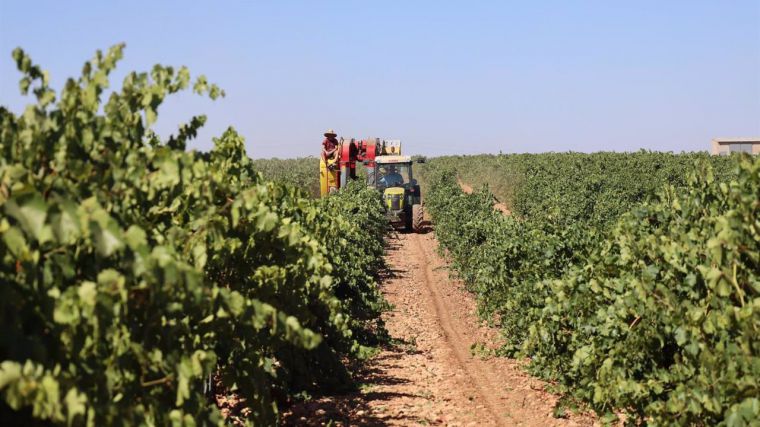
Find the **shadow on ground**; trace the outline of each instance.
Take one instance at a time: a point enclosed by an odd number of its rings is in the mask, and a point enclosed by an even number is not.
[[[376,391],[383,386],[405,384],[409,381],[389,374],[385,369],[397,367],[403,355],[418,352],[414,344],[393,338],[390,343],[384,344],[382,352],[355,370],[355,380],[360,390],[348,394],[317,397],[310,401],[294,403],[283,412],[282,426],[385,426],[389,424],[403,424],[416,425],[419,421],[414,414],[390,415],[373,413],[369,404],[382,402],[401,397],[419,397],[405,393]],[[378,274],[381,285],[392,278],[402,278],[409,273],[386,266]],[[390,252],[398,249],[400,244],[392,232],[386,242],[386,250]],[[429,222],[424,222],[423,233],[432,230]]]
[[[431,221],[427,220],[423,220],[420,225],[420,230],[416,232],[411,231],[407,231],[402,228],[397,228],[389,225],[389,233],[392,237],[395,234],[426,234],[430,232],[434,229]]]
[[[383,386],[409,383],[408,380],[388,374],[387,369],[397,367],[404,354],[415,353],[419,351],[413,343],[392,339],[390,343],[383,346],[383,351],[356,370],[356,380],[359,390],[348,394],[316,397],[308,402],[296,402],[283,412],[282,426],[385,426],[391,424],[403,424],[414,425],[419,423],[419,419],[413,414],[390,415],[373,413],[368,404],[373,401],[377,408],[377,402],[387,401],[400,397],[419,397],[410,394],[376,391]],[[386,266],[377,273],[380,284],[394,278],[403,278],[408,275],[407,271],[395,269]],[[386,251],[390,252],[398,250],[401,245],[397,234],[408,234],[404,231],[392,230],[386,240]],[[434,229],[429,221],[424,221],[419,234],[430,233]]]
[[[417,418],[412,414],[395,415],[381,414],[374,414],[369,407],[369,402],[381,402],[400,397],[418,397],[413,394],[375,391],[378,386],[405,384],[407,380],[389,375],[382,369],[378,369],[377,366],[391,367],[401,358],[402,354],[414,351],[413,346],[408,343],[397,340],[385,347],[386,351],[375,357],[357,372],[356,379],[361,391],[343,395],[321,397],[311,401],[297,403],[290,407],[283,415],[282,425],[287,426],[385,426],[391,423],[416,424]]]

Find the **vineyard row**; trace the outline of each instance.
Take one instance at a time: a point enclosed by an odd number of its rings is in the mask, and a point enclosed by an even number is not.
[[[349,387],[352,381],[343,360],[364,358],[383,330],[379,316],[384,307],[374,276],[382,261],[385,221],[378,193],[355,186],[325,200],[312,200],[296,188],[264,181],[245,152],[242,138],[231,128],[215,141],[211,152],[186,151],[185,146],[206,120],[195,116],[168,139],[161,140],[150,128],[165,97],[191,87],[189,71],[156,65],[149,73],[128,73],[120,89],[107,92],[109,76],[122,56],[123,46],[117,46],[86,63],[80,77],[67,80],[60,94],[50,88],[48,76],[19,49],[14,52],[24,94],[31,91],[37,100],[20,116],[0,107],[0,324],[0,418],[10,425],[33,425],[40,420],[62,425],[225,425],[215,397],[232,395],[243,404],[225,410],[239,423],[276,424],[278,404],[290,401],[296,395]],[[201,76],[192,83],[194,92],[216,98],[224,93]]]
[[[457,273],[478,299],[481,315],[502,327],[507,343],[502,352],[530,357],[531,372],[556,384],[566,394],[562,404],[584,401],[609,421],[624,413],[629,424],[753,426],[760,417],[760,202],[760,160],[756,157],[709,158],[705,155],[639,152],[628,154],[610,153],[456,157],[433,159],[423,172],[427,184],[426,207],[433,217],[437,237]],[[488,189],[466,195],[457,184],[457,175],[489,174],[495,182],[499,179],[513,214],[508,217],[493,209],[494,197]],[[478,166],[488,167],[490,163],[505,168],[479,171]]]

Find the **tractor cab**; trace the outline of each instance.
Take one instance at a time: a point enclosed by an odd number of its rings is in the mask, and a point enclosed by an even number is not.
[[[376,159],[376,170],[375,174],[376,180],[376,188],[383,189],[393,187],[406,187],[414,181],[412,176],[412,163],[408,156],[383,156]]]
[[[374,173],[367,176],[373,178],[368,181],[368,185],[372,186],[380,191],[387,209],[387,215],[391,224],[395,226],[402,226],[409,231],[418,231],[421,226],[422,219],[421,194],[419,186],[413,175],[412,160],[410,156],[394,155],[384,155],[375,157]]]

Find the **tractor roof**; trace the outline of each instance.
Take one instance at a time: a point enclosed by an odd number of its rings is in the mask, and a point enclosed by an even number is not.
[[[377,156],[375,159],[376,163],[380,164],[395,163],[406,163],[412,161],[411,156],[397,155],[385,155],[381,156]]]

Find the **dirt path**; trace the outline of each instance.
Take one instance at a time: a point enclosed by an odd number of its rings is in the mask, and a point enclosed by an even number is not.
[[[433,233],[425,234],[396,234],[391,237],[386,259],[390,269],[382,285],[383,292],[395,309],[385,314],[388,331],[398,343],[384,350],[369,363],[366,371],[362,373],[363,390],[355,395],[321,399],[288,415],[288,423],[298,425],[325,425],[329,419],[338,425],[366,425],[531,426],[591,425],[593,420],[575,415],[568,419],[553,418],[552,413],[557,397],[544,390],[545,384],[521,370],[522,362],[498,357],[487,358],[487,348],[498,343],[498,333],[492,329],[478,324],[474,299],[457,282],[449,279],[445,263],[436,253],[437,245]]]
[[[506,204],[500,201],[494,196],[494,206],[493,204],[494,209],[501,211],[504,215],[511,215],[511,211],[509,209]],[[458,178],[457,181],[460,187],[465,193],[470,194],[473,192],[473,188],[469,185],[465,183]]]

